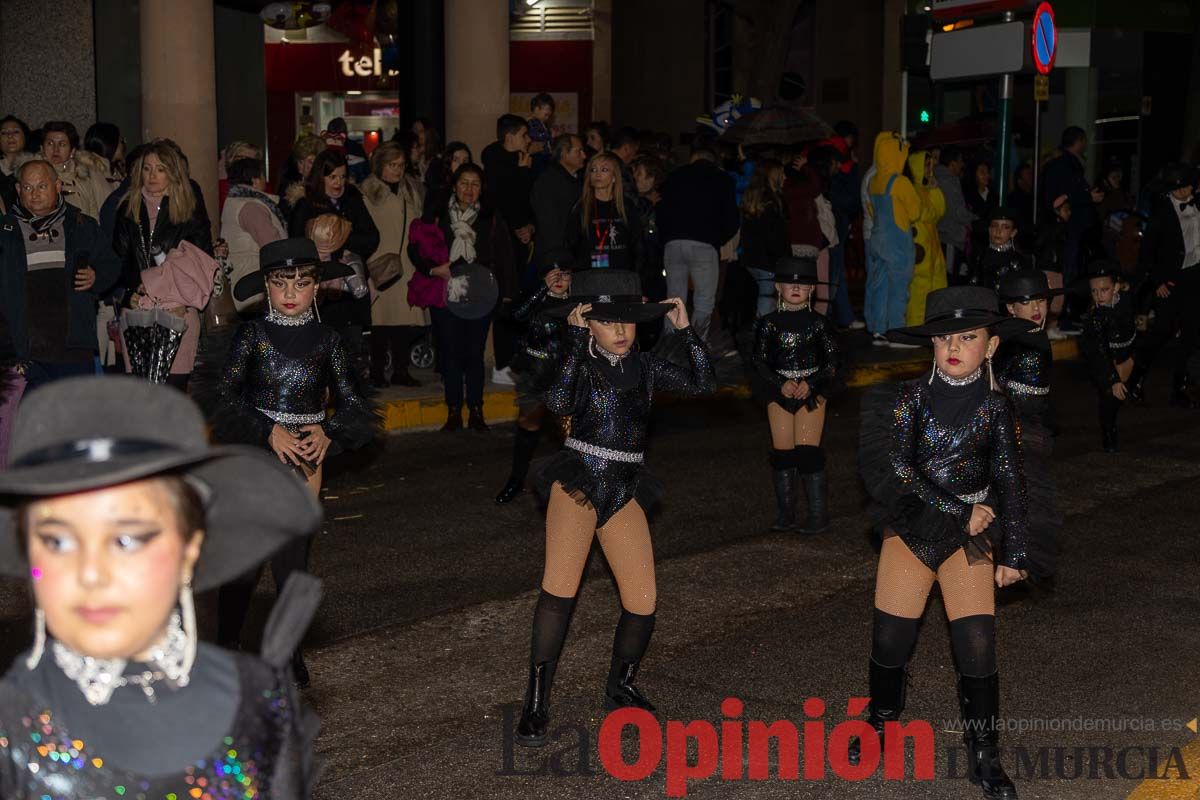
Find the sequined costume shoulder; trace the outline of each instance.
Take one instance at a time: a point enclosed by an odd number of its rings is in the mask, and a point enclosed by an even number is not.
[[[802,407],[815,408],[820,398],[829,397],[835,389],[840,375],[840,359],[835,332],[827,318],[808,309],[793,311],[773,311],[756,320],[753,350],[751,355],[752,373],[755,395],[764,403],[774,402],[793,414]],[[808,382],[811,391],[807,401],[784,397],[779,391],[788,380]]]
[[[271,430],[276,423],[294,431],[305,425],[320,424],[339,449],[357,449],[378,433],[379,420],[353,373],[349,359],[336,332],[316,321],[297,327],[276,326],[264,319],[243,323],[236,332],[222,375],[219,407],[213,418],[214,433],[220,441],[267,446]],[[327,392],[335,411],[331,417],[326,413]]]
[[[235,798],[299,797],[298,791],[284,788],[306,786],[309,778],[298,773],[310,759],[293,751],[292,714],[289,692],[282,688],[280,674],[255,657],[239,654],[236,659],[242,701],[227,735],[191,765],[154,775],[135,774],[106,761],[102,743],[82,741],[74,736],[42,698],[30,694],[10,676],[0,680],[0,796],[8,800],[41,800],[45,798],[123,798],[127,800],[157,800],[167,797],[231,800]]]
[[[552,385],[545,395],[545,404],[552,413],[570,417],[570,435],[563,450],[546,461],[538,472],[538,486],[545,495],[556,482],[581,502],[596,508],[598,528],[633,498],[648,512],[657,500],[658,489],[643,467],[647,428],[653,395],[658,390],[684,395],[702,395],[715,390],[715,376],[706,348],[690,327],[676,335],[684,337],[691,362],[686,368],[652,354],[631,353],[614,366],[590,352],[587,328],[570,327]]]
[[[961,546],[972,561],[986,560],[1020,569],[1026,565],[1027,512],[1024,477],[1015,413],[1007,397],[987,390],[986,383],[972,387],[961,417],[950,423],[939,418],[934,408],[942,400],[931,392],[927,377],[893,386],[874,387],[864,398],[860,442],[860,467],[867,490],[874,501],[872,512],[883,536],[899,535],[921,561],[934,570]],[[985,534],[973,537],[966,531],[974,503],[986,503],[996,510],[996,518]]]
[[[998,385],[1012,401],[1022,424],[1033,423],[1054,430],[1054,422],[1050,399],[1053,356],[1049,340],[1043,331],[1029,334],[1023,334],[1004,340],[999,347],[994,358],[995,378]]]

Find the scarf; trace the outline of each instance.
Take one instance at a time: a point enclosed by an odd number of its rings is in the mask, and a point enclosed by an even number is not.
[[[288,230],[288,223],[277,203],[270,195],[256,190],[252,186],[240,185],[235,185],[230,187],[227,197],[254,199],[266,205],[285,231]]]
[[[19,220],[27,224],[36,235],[40,236],[47,235],[48,231],[52,229],[62,221],[65,215],[67,206],[64,196],[60,193],[55,209],[48,214],[40,217],[35,216],[19,203],[13,207],[12,214]]]
[[[480,204],[476,203],[464,209],[460,208],[455,198],[451,197],[448,207],[451,231],[454,238],[449,251],[449,259],[452,263],[461,259],[466,262],[474,262],[476,258],[476,250],[475,246],[476,234],[473,225],[479,213]]]

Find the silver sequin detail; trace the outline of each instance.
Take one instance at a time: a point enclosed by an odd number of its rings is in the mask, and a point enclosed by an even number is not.
[[[936,375],[943,381],[951,386],[959,387],[968,385],[979,379],[982,374],[982,365],[969,375],[960,378],[956,378],[948,375],[939,368],[935,367]]]
[[[589,455],[607,460],[628,463],[644,463],[644,454],[640,452],[630,452],[615,450],[594,445],[569,437],[564,443],[566,447]]]
[[[326,422],[326,415],[323,413],[313,413],[309,414],[285,412],[281,412],[259,408],[258,410],[266,416],[276,422],[282,425],[296,425],[319,424]]]
[[[1110,341],[1109,344],[1110,348],[1115,348],[1119,349],[1131,346],[1134,342],[1136,338],[1136,333],[1125,341],[1114,342]]]
[[[308,323],[314,319],[314,314],[313,307],[311,306],[304,312],[295,316],[288,316],[271,307],[264,319],[273,324],[289,327],[296,327],[304,325]]]
[[[777,374],[785,378],[793,380],[799,380],[815,374],[819,371],[819,367],[813,367],[799,370],[777,370]]]
[[[543,360],[549,360],[553,357],[548,352],[540,350],[526,348],[526,353],[531,356]]]
[[[1041,396],[1048,395],[1050,390],[1049,387],[1038,387],[1014,381],[1008,381],[1005,385],[1009,392],[1016,394],[1022,395]]]
[[[969,494],[957,496],[963,502],[969,504],[975,504],[982,503],[987,498],[989,489],[985,488],[985,489]]]

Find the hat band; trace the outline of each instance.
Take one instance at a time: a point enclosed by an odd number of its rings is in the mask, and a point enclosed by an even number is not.
[[[314,261],[312,258],[306,257],[304,258],[286,258],[275,261],[262,266],[261,271],[267,272],[279,269],[291,267],[309,266],[319,263],[319,261]]]
[[[973,317],[987,317],[992,316],[992,312],[982,309],[971,308],[965,309],[959,308],[945,313],[927,317],[924,324],[928,324],[957,319],[969,319]]]
[[[604,294],[600,295],[596,295],[572,298],[573,299],[584,300],[594,303],[642,303],[644,298],[640,295],[611,295]]]
[[[112,460],[119,456],[138,455],[155,452],[176,451],[179,449],[159,441],[139,439],[91,438],[58,444],[32,451],[13,461],[10,467],[17,468],[33,467],[53,463],[73,462],[94,463],[104,463]]]

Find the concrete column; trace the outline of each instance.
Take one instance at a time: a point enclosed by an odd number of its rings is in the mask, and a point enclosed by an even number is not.
[[[901,126],[903,85],[900,64],[900,35],[901,21],[906,9],[905,0],[884,0],[882,16],[882,114],[881,125],[883,130],[894,130],[899,131]],[[866,153],[870,152],[873,142],[866,142]]]
[[[612,31],[613,0],[593,0],[592,86],[591,119],[612,121],[613,117],[613,106],[612,102],[613,88]]]
[[[142,0],[140,18],[142,109],[142,141],[163,137],[173,139],[188,157],[192,179],[201,186],[211,221],[218,223],[216,71],[214,57],[214,0]]]
[[[509,24],[507,3],[472,0],[445,0],[445,37],[446,141],[459,140],[468,144],[477,162],[484,147],[495,140],[495,119],[508,111],[510,90],[509,73]]]

